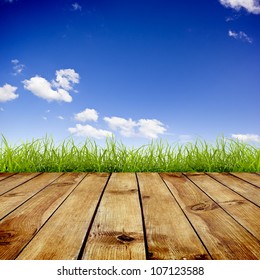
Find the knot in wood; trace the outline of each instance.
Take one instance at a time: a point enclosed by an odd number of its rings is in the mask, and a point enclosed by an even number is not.
[[[12,197],[21,196],[24,194],[15,193],[12,193],[4,195],[4,197]]]
[[[208,259],[206,254],[200,254],[195,256],[195,260],[207,260]]]
[[[208,205],[204,203],[199,203],[201,204],[197,204],[191,207],[192,210],[197,211],[201,211],[206,209]]]
[[[119,240],[121,242],[125,243],[126,242],[130,242],[134,240],[134,238],[130,236],[123,234],[118,236],[117,235],[117,240]]]
[[[202,202],[204,203],[201,203],[191,206],[191,210],[196,211],[201,211],[212,210],[218,207],[214,204],[206,202]]]
[[[0,231],[0,245],[9,245],[11,242],[12,237],[13,239],[14,233],[13,231],[9,231],[3,232],[5,231]]]

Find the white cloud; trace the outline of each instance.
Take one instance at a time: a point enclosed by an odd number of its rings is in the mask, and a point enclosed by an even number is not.
[[[71,102],[72,98],[68,91],[73,89],[71,84],[79,83],[79,74],[72,69],[63,69],[56,71],[56,80],[51,83],[44,78],[37,75],[28,80],[23,80],[24,88],[30,91],[35,95],[48,101],[58,101]]]
[[[56,87],[60,87],[66,90],[70,90],[72,89],[72,85],[70,84],[78,84],[79,82],[79,75],[80,74],[76,73],[74,69],[62,69],[56,71],[56,81],[53,81],[53,85]]]
[[[56,117],[61,120],[64,120],[64,118],[65,117],[61,116]]]
[[[252,134],[232,134],[232,138],[238,139],[238,140],[246,142],[260,142],[260,135]]]
[[[129,120],[123,118],[117,117],[110,117],[112,118],[106,117],[105,116],[104,121],[107,122],[109,127],[114,131],[119,130],[120,134],[126,137],[131,137],[136,135],[134,128],[135,127],[137,126],[137,123],[130,118]]]
[[[82,9],[82,8],[79,3],[76,2],[72,4],[73,11],[77,11],[77,10],[81,11]]]
[[[235,39],[239,39],[246,42],[251,43],[253,42],[252,38],[251,38],[245,33],[241,31],[239,32],[238,33],[230,30],[229,29],[228,34],[229,36]]]
[[[122,118],[118,117],[105,117],[104,119],[112,130],[119,130],[120,134],[126,137],[138,137],[153,138],[157,138],[159,133],[160,134],[164,134],[166,130],[161,122],[155,119],[141,119],[137,121],[133,121],[131,118],[127,120],[127,119]]]
[[[98,114],[96,110],[94,109],[90,109],[86,108],[85,110],[79,113],[75,114],[74,119],[82,122],[91,121],[95,121],[95,123],[98,119]]]
[[[16,76],[22,73],[25,68],[25,65],[21,64],[18,59],[14,59],[12,60],[11,61],[12,65],[13,63],[13,71],[15,72],[11,73],[15,76]]]
[[[242,8],[246,9],[247,11],[247,12],[255,14],[260,14],[260,7],[259,0],[219,0],[221,4],[225,6],[225,7],[232,8],[238,11],[239,10]]]
[[[72,101],[72,97],[70,96],[68,92],[63,89],[59,88],[55,90],[52,89],[52,85],[45,79],[39,76],[35,76],[29,80],[25,80],[23,81],[24,87],[25,89],[30,91],[35,95],[48,101],[59,101],[70,102]]]
[[[108,125],[111,130],[118,131],[122,136],[127,137],[138,137],[153,138],[157,138],[159,134],[163,134],[166,130],[161,122],[155,119],[142,119],[135,121],[130,118],[126,119],[118,117],[104,117],[104,120]],[[98,138],[110,137],[114,135],[112,132],[107,130],[97,129],[93,126],[87,125],[76,124],[76,126],[68,129],[69,132],[78,136],[84,136]],[[98,121],[98,114],[95,109],[87,109],[77,114],[75,114],[74,118],[79,121],[83,122],[88,121]]]
[[[99,139],[113,136],[112,132],[106,130],[98,129],[94,128],[93,126],[87,125],[76,124],[76,127],[70,128],[67,130],[71,133],[76,135],[77,136],[91,137]]]
[[[157,138],[158,136],[158,134],[164,134],[164,133],[166,130],[161,122],[155,119],[140,119],[138,122],[140,135],[147,138]]]
[[[6,84],[2,87],[0,87],[0,102],[5,102],[13,100],[17,98],[18,98],[19,95],[15,93],[17,89],[17,87],[12,86],[8,84]]]

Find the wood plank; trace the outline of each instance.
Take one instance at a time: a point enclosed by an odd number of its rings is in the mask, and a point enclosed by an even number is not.
[[[260,206],[260,201],[259,188],[250,184],[246,182],[227,173],[215,173],[207,172],[207,174],[221,183],[226,186],[233,190],[247,199],[254,203],[258,206]]]
[[[142,201],[145,226],[149,253],[148,255],[149,259],[163,259],[168,260],[173,259],[177,260],[192,259],[210,259],[210,257],[197,235],[169,190],[158,174],[159,173],[138,173],[138,178]]]
[[[46,224],[20,254],[17,259],[22,260],[33,260],[37,259],[44,260],[58,260],[60,259],[73,260],[77,259],[83,242],[100,197],[109,177],[109,173],[99,173],[97,174],[88,174],[61,206],[48,221]]]
[[[46,186],[59,177],[62,173],[44,173],[37,176],[26,182],[0,196],[0,220],[6,215],[18,207],[27,200],[29,199]]]
[[[36,173],[19,173],[15,174],[12,176],[0,181],[0,195],[1,195],[13,189],[31,179],[39,175],[40,173],[38,172]]]
[[[229,260],[233,259],[237,260],[242,259],[260,259],[260,242],[232,218],[203,192],[185,177],[182,174],[176,173],[167,174],[167,173],[160,174],[173,193],[175,197],[200,237],[213,259],[222,259]]]
[[[0,222],[0,259],[15,259],[19,253],[27,244],[39,230],[47,220],[73,190],[83,178],[86,175],[82,173],[65,173],[44,189],[3,219]]]
[[[226,211],[237,221],[259,240],[260,240],[260,208],[250,202],[244,198],[217,181],[205,174],[197,173],[185,173],[186,176],[208,195]],[[260,189],[259,194],[260,196]]]
[[[231,174],[248,182],[258,187],[259,189],[260,187],[260,178],[258,174],[249,173],[243,172],[237,173],[239,172],[231,172]]]
[[[9,177],[15,174],[15,173],[4,172],[0,172],[0,180],[4,180],[4,179]]]
[[[103,260],[128,260],[133,259],[138,260],[146,258],[141,214],[141,210],[138,193],[138,189],[136,177],[134,173],[113,173],[109,181],[100,204],[89,235],[83,255],[82,259]]]

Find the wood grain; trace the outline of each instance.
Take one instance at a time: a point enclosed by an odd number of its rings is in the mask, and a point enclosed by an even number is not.
[[[1,180],[0,183],[0,195],[1,195],[13,189],[31,179],[39,175],[41,173],[18,173],[11,176],[4,179],[6,180]]]
[[[255,186],[231,175],[227,173],[206,173],[208,174],[213,178],[220,182],[231,189],[247,199],[254,203],[258,206],[260,206],[260,201],[259,188]]]
[[[260,242],[244,228],[232,218],[211,199],[196,186],[181,174],[174,173],[170,174],[165,173],[160,175],[169,187],[180,205],[208,250],[213,259],[225,259],[229,260],[234,259],[260,259]]]
[[[4,179],[9,177],[15,174],[15,173],[4,172],[0,172],[0,180],[4,180]]]
[[[11,190],[0,196],[0,220],[6,215],[18,207],[27,200],[29,199],[38,192],[40,191],[53,181],[59,177],[62,173],[45,173],[39,175]]]
[[[83,259],[102,260],[129,260],[133,259],[138,260],[145,259],[145,249],[140,205],[138,195],[138,188],[135,174],[131,173],[113,173],[108,183],[99,207],[93,224],[87,242],[83,255]]]
[[[39,231],[39,232],[17,258],[22,260],[33,259],[45,260],[60,259],[74,260],[78,258],[79,253],[92,218],[103,190],[109,177],[109,173],[100,173],[96,174],[89,174],[85,177],[61,206],[50,219],[44,228]]]
[[[71,192],[83,178],[85,175],[82,173],[65,173],[55,181],[40,192],[6,217],[0,222],[0,259],[15,259],[19,253],[27,244],[39,230],[48,219],[55,211]]]
[[[247,229],[253,235],[260,240],[260,209],[255,205],[251,203],[246,199],[217,181],[205,174],[184,173],[192,181],[203,191],[209,196],[221,207],[235,219],[239,223]],[[260,196],[260,189],[259,194]]]
[[[248,182],[258,187],[259,188],[260,188],[260,184],[259,175],[257,174],[242,172],[240,173],[236,172],[238,173],[231,172],[231,174]]]
[[[259,218],[260,202],[259,193],[260,177],[256,172],[253,177],[248,174],[236,173],[118,173],[109,174],[104,173],[0,173],[0,252],[0,260],[10,259],[66,260],[85,259],[94,260],[187,259],[246,260],[260,259]]]
[[[149,253],[148,256],[151,259],[171,259],[175,260],[194,259],[210,259],[209,255],[179,206],[167,187],[157,173],[138,173],[138,178],[142,200],[145,226]]]

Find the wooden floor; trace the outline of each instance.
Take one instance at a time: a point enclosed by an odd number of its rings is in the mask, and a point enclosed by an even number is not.
[[[223,260],[234,259],[260,259],[260,174],[254,173],[116,173],[106,173],[0,173],[0,259],[31,259],[65,259],[112,260],[175,259],[179,260],[188,259],[202,260],[209,259]]]

